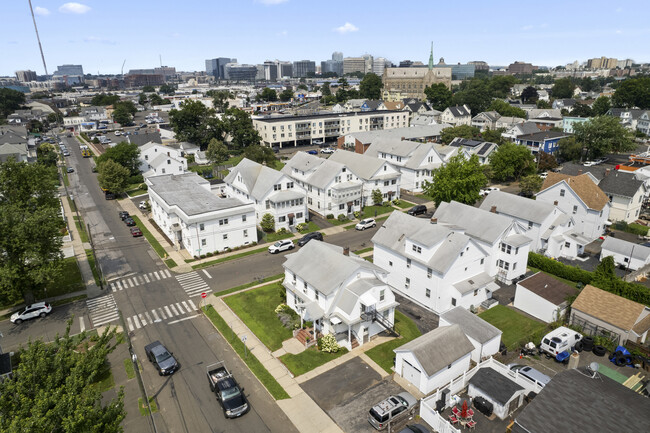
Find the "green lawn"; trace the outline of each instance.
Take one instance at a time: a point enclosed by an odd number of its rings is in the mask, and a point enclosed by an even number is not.
[[[528,341],[538,342],[547,329],[547,325],[527,317],[503,305],[498,305],[483,312],[479,316],[499,329],[503,332],[501,340],[509,350],[515,349],[520,345]]]
[[[219,297],[232,293],[240,291],[251,287],[271,281],[278,280],[284,278],[284,273],[279,274],[275,275],[259,280],[257,280],[238,286],[217,293],[213,293],[214,296]]]
[[[275,243],[276,241],[293,237],[294,235],[293,233],[286,231],[288,232],[282,233],[273,232],[271,233],[265,233],[264,236],[264,240],[263,242],[271,243]]]
[[[282,347],[282,342],[292,337],[293,335],[291,330],[284,327],[274,311],[277,306],[284,301],[281,293],[282,287],[280,283],[273,283],[252,290],[229,296],[224,298],[225,302],[260,340],[264,344],[272,351],[274,351]]]
[[[300,233],[305,234],[316,231],[320,230],[320,227],[312,221],[308,221],[306,224],[305,228],[302,230],[300,230]]]
[[[60,170],[62,175],[63,181],[65,186],[69,186],[69,179],[67,174],[66,167],[60,167]]]
[[[350,220],[346,218],[342,221],[338,220],[338,218],[333,218],[331,219],[327,219],[327,221],[335,226],[337,226],[350,223]]]
[[[79,233],[80,239],[83,242],[89,242],[89,240],[85,225],[83,221],[77,215],[73,216],[78,233]]]
[[[85,289],[85,285],[78,265],[75,257],[64,258],[62,262],[62,268],[58,276],[50,283],[46,286],[44,290],[39,290],[35,292],[35,297],[38,299],[57,296],[78,291]]]
[[[133,365],[133,361],[130,359],[124,359],[123,362],[124,366],[127,376],[128,379],[132,379],[135,378],[135,370]]]
[[[367,351],[365,353],[388,373],[392,373],[393,359],[395,356],[393,350],[420,336],[421,334],[414,322],[396,309],[395,314],[395,329],[400,334],[399,338],[383,343]]]
[[[138,217],[134,215],[131,215],[131,218],[133,218],[137,225],[141,230],[144,236],[151,245],[152,247],[161,258],[165,258],[167,254],[164,248],[157,240],[149,230],[144,225]]]
[[[266,251],[268,251],[268,247],[263,247],[261,248],[248,250],[244,252],[226,257],[221,258],[199,264],[192,266],[192,269],[199,269],[210,266],[227,261],[233,260],[244,257],[250,255]]]
[[[390,205],[386,206],[380,205],[381,206],[374,205],[372,206],[367,206],[363,208],[362,214],[359,218],[365,217],[369,218],[374,217],[377,215],[380,215],[391,212],[395,209]]]
[[[243,342],[235,334],[234,338],[229,337],[234,334],[231,329],[219,314],[214,309],[211,305],[204,308],[204,312],[217,328],[224,338],[229,339],[230,344],[253,373],[273,397],[278,400],[291,398],[282,387],[268,371],[264,366],[253,354],[246,350]]]
[[[100,286],[99,273],[96,267],[96,264],[94,255],[92,250],[90,249],[86,249],[85,252],[86,256],[92,272],[95,282],[98,287]]]
[[[145,184],[141,183],[139,184],[132,185],[128,187],[127,186],[126,194],[130,197],[136,197],[148,193],[148,189],[147,189]],[[144,188],[140,187],[144,185]]]
[[[359,255],[363,254],[367,252],[373,251],[374,247],[367,247],[369,248],[360,249],[362,250],[353,251],[353,253]]]
[[[299,376],[343,355],[348,352],[346,348],[341,348],[338,352],[334,353],[319,352],[316,347],[312,345],[312,347],[296,355],[288,353],[279,358],[295,376]]]
[[[144,400],[141,396],[138,400],[139,410],[141,414],[141,416],[148,416],[149,414],[149,409],[150,407],[152,413],[154,413],[158,412],[157,404],[156,403],[154,399],[154,397],[149,397],[149,407],[148,409],[146,405]]]
[[[171,259],[164,260],[164,261],[166,265],[169,269],[173,268],[177,266],[176,262],[173,259],[169,258]]]
[[[406,200],[402,200],[400,199],[398,203],[398,204],[394,205],[398,207],[401,209],[408,209],[414,206],[415,206],[415,204],[407,201]]]

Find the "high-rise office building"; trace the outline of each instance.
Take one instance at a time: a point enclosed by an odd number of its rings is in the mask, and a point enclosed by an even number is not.
[[[229,63],[237,63],[237,59],[233,58],[216,58],[214,59],[209,59],[205,61],[206,67],[206,73],[215,77],[217,80],[222,79],[226,79],[225,74],[225,66]]]
[[[616,68],[618,64],[618,60],[615,58],[610,58],[602,57],[600,58],[595,58],[587,60],[587,68],[594,69],[612,69]]]
[[[373,60],[372,67],[372,72],[375,74],[379,76],[383,75],[385,69],[392,66],[392,62],[382,57],[378,57]]]
[[[19,70],[21,71],[16,71],[16,76],[18,81],[25,83],[38,80],[37,79],[37,75],[35,71],[27,70]]]
[[[467,63],[475,66],[475,71],[488,71],[489,69],[489,65],[484,61],[471,61]]]
[[[69,64],[65,65],[57,66],[57,70],[52,74],[55,76],[62,76],[66,75],[71,76],[84,76],[82,65],[73,65]]]
[[[279,61],[277,62],[278,66],[278,78],[288,78],[293,77],[293,64],[292,62],[284,61]]]
[[[343,62],[343,53],[341,52],[333,52],[332,55],[332,60],[336,61]]]
[[[258,70],[256,65],[241,64],[233,63],[229,63],[224,66],[224,79],[232,81],[255,81],[257,74]]]
[[[321,62],[321,74],[330,73],[335,73],[339,76],[343,76],[343,61],[333,60],[327,60]]]
[[[267,81],[273,82],[277,81],[278,75],[278,68],[276,62],[270,61],[265,61],[264,64],[264,79]]]
[[[314,75],[316,71],[316,66],[314,61],[308,60],[302,60],[294,62],[293,67],[293,76],[301,78],[306,77],[310,75]]]
[[[362,57],[348,57],[343,59],[343,74],[348,74],[358,72],[366,73],[366,59]]]

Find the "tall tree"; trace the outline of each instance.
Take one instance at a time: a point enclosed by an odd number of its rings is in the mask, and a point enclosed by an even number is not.
[[[119,95],[115,95],[111,93],[105,94],[107,93],[101,93],[94,96],[91,100],[91,104],[95,106],[105,106],[112,105],[121,100]]]
[[[214,138],[210,140],[210,141],[207,147],[206,156],[209,161],[214,164],[221,164],[229,159],[229,152],[227,146],[221,141]]]
[[[329,96],[332,94],[331,91],[329,84],[329,83],[325,82],[320,88],[320,89],[322,96]]]
[[[129,126],[133,124],[132,117],[128,110],[125,106],[120,105],[113,111],[112,115],[113,121],[123,126]]]
[[[279,97],[280,101],[284,102],[288,102],[289,101],[293,98],[294,94],[294,93],[291,87],[289,87],[279,94]]]
[[[261,100],[268,102],[274,102],[278,99],[276,90],[265,87],[259,95],[258,95]]]
[[[450,106],[451,106],[453,94],[447,87],[444,83],[437,83],[430,86],[425,87],[424,92],[427,98],[433,109],[440,111],[443,111]]]
[[[439,168],[433,170],[432,174],[433,176],[432,182],[425,181],[423,188],[425,194],[431,198],[438,207],[442,201],[449,202],[453,200],[463,203],[472,205],[480,198],[479,193],[480,189],[486,185],[487,179],[483,173],[483,169],[476,155],[472,155],[470,159],[466,159],[464,156],[459,154],[451,158],[446,164]]]
[[[554,155],[541,151],[540,151],[538,155],[538,170],[543,172],[557,168],[558,164],[557,160]]]
[[[20,361],[14,370],[13,376],[0,381],[0,430],[6,432],[56,432],[65,433],[90,432],[119,433],[123,431],[121,424],[126,415],[123,402],[124,394],[121,388],[117,394],[117,398],[103,400],[101,390],[96,385],[106,368],[107,356],[116,347],[110,342],[115,338],[116,328],[104,331],[97,339],[91,349],[85,332],[78,336],[70,337],[70,321],[64,335],[55,339],[53,343],[45,343],[40,340],[30,341],[20,353]]]
[[[521,94],[521,100],[525,103],[535,103],[538,99],[538,93],[537,91],[534,87],[530,86],[526,86],[528,87],[524,88]]]
[[[277,160],[272,149],[268,147],[255,144],[246,147],[243,153],[245,157],[260,164],[264,164],[270,167],[274,167]]]
[[[494,76],[489,80],[488,84],[490,92],[492,97],[497,98],[506,98],[510,92],[511,88],[516,84],[520,82],[516,77],[509,75],[502,76]]]
[[[129,170],[113,160],[109,159],[98,164],[98,180],[100,187],[113,193],[118,195],[124,192],[128,184],[128,179],[130,176]]]
[[[571,117],[590,117],[594,114],[592,110],[588,105],[576,102],[573,107],[570,113]]]
[[[223,128],[221,124],[215,116],[215,110],[207,107],[200,101],[196,100],[187,100],[182,102],[179,110],[173,109],[170,112],[170,123],[178,141],[185,141],[199,145],[203,151],[206,149],[209,142],[212,138],[222,139]]]
[[[611,101],[609,97],[603,96],[599,96],[592,105],[592,111],[594,116],[600,116],[604,115],[608,112],[611,107]]]
[[[512,180],[517,180],[521,177],[526,175],[535,173],[536,169],[535,158],[526,146],[519,145],[512,143],[505,143],[498,147],[496,151],[490,155],[489,159],[492,172],[493,179],[501,181]]]
[[[139,168],[140,164],[139,159],[140,151],[137,144],[123,141],[116,145],[107,149],[105,153],[101,155],[97,158],[97,163],[98,165],[108,160],[111,160],[117,163],[129,171],[129,176],[139,174],[140,172]]]
[[[500,145],[506,142],[502,135],[502,134],[507,129],[503,128],[500,128],[493,130],[489,129],[489,128],[479,134],[479,138],[485,141],[495,143]]]
[[[575,136],[572,136],[560,139],[558,143],[558,153],[561,158],[567,161],[576,161],[580,159],[582,155],[583,145],[577,142]]]
[[[64,225],[60,212],[60,204],[55,185],[54,169],[43,164],[18,163],[11,159],[0,165],[0,242],[0,296],[6,305],[24,299],[27,303],[31,303],[34,292],[43,288],[57,276],[61,268],[61,231]]]
[[[230,151],[234,153],[239,153],[249,146],[254,145],[258,145],[261,141],[261,137],[253,125],[252,120],[249,114],[237,108],[229,108],[223,117],[223,124],[222,128],[229,139],[226,143]]]
[[[444,128],[441,132],[441,141],[445,144],[449,144],[454,138],[459,137],[469,139],[476,138],[480,132],[479,128],[474,127],[467,125],[460,125],[460,126]]]
[[[20,108],[25,102],[25,94],[22,92],[7,88],[0,88],[0,118],[5,118],[12,113]]]
[[[535,174],[531,174],[521,178],[519,185],[521,192],[528,196],[531,196],[540,190],[543,184],[543,179],[539,176]]]
[[[587,154],[590,158],[595,158],[611,152],[619,153],[633,150],[635,147],[633,134],[620,123],[619,119],[611,116],[599,116],[574,125],[574,133],[577,142],[586,148]]]
[[[501,116],[516,117],[527,119],[527,113],[522,109],[518,107],[511,105],[505,101],[498,99],[494,99],[491,103],[487,110],[497,111]]]
[[[232,99],[233,97],[232,93],[226,90],[219,90],[215,91],[211,91],[207,93],[213,98],[213,106],[217,113],[222,113],[226,111],[229,107],[229,99]]]
[[[146,93],[151,93],[155,92],[155,88],[153,86],[149,85],[142,87],[142,91]]]
[[[176,85],[166,84],[160,85],[159,92],[163,94],[174,95],[177,88]]]
[[[381,77],[373,73],[367,73],[363,78],[360,83],[359,87],[359,91],[360,97],[373,100],[377,100],[382,98],[382,93],[383,83]]]
[[[37,161],[41,164],[51,167],[56,167],[58,156],[53,145],[49,143],[41,143],[37,149]]]
[[[555,81],[554,85],[551,90],[551,95],[552,93],[553,98],[557,99],[568,98],[572,98],[574,89],[575,89],[575,85],[570,78],[562,78]]]
[[[149,95],[149,101],[152,106],[163,105],[168,105],[169,103],[170,102],[166,100],[156,93],[152,93],[154,94]]]
[[[485,81],[480,79],[474,79],[470,81],[465,90],[458,91],[453,96],[452,101],[453,105],[462,105],[466,104],[474,115],[486,110],[492,102],[492,91]]]
[[[650,109],[650,76],[643,76],[636,78],[630,78],[625,80],[619,85],[614,94],[612,100],[614,106],[619,107],[631,108],[636,107],[640,109]]]
[[[540,109],[548,109],[552,108],[552,106],[548,101],[542,100],[538,100],[536,104],[537,108]]]

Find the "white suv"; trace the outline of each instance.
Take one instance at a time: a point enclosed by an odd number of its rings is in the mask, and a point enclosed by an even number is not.
[[[355,229],[358,230],[364,230],[368,228],[371,228],[376,226],[376,221],[372,218],[362,219],[359,223],[356,224]]]
[[[293,249],[295,247],[293,241],[289,240],[281,240],[268,247],[268,249],[271,254],[275,254],[284,251]]]
[[[41,302],[26,306],[24,310],[13,314],[10,319],[12,323],[21,324],[25,320],[32,319],[38,317],[44,317],[51,312],[52,309],[49,303]]]

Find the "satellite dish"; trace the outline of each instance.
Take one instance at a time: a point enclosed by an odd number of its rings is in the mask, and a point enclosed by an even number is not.
[[[595,362],[591,362],[589,366],[589,369],[595,373],[596,372],[598,372],[599,368],[599,363]]]

